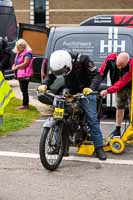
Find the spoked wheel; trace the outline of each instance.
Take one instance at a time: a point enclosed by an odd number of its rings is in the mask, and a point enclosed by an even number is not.
[[[54,125],[54,126],[50,128],[46,128],[46,126],[43,130],[43,133],[41,137],[40,144],[40,158],[41,162],[44,167],[45,168],[49,170],[55,170],[59,165],[62,159],[64,154],[66,141],[65,140],[65,134],[63,134],[64,124],[63,122],[58,122],[58,123]]]

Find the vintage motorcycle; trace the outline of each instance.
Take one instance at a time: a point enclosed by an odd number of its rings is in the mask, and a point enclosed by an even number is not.
[[[87,156],[91,151],[90,155],[92,155],[94,151],[94,146],[92,142],[90,134],[90,130],[87,123],[86,122],[83,110],[81,109],[80,102],[81,98],[87,98],[81,93],[77,94],[72,96],[73,95],[66,95],[68,96],[60,95],[55,95],[52,93],[48,91],[48,92],[44,94],[43,98],[45,98],[45,103],[52,105],[53,111],[52,115],[47,118],[43,125],[43,132],[41,136],[40,143],[40,158],[41,162],[44,167],[45,168],[49,170],[55,170],[59,165],[62,160],[63,156],[67,156],[68,152],[69,146],[74,146],[78,148],[77,153],[82,154],[82,152],[80,152],[80,146],[83,145],[89,144],[90,149],[87,153]]]

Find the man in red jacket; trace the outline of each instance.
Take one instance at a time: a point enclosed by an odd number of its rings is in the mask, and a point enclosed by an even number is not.
[[[105,96],[108,94],[114,93],[117,92],[116,99],[117,104],[116,113],[116,126],[115,130],[111,133],[113,136],[119,136],[121,135],[121,131],[120,130],[122,121],[124,117],[124,111],[127,101],[130,101],[131,95],[131,85],[132,73],[133,63],[133,59],[129,57],[129,54],[125,52],[123,52],[119,54],[113,53],[107,56],[107,57],[100,67],[99,70],[100,74],[102,75],[103,79],[106,77],[108,72],[110,73],[110,77],[112,85],[105,90],[102,90],[101,92],[101,96]]]

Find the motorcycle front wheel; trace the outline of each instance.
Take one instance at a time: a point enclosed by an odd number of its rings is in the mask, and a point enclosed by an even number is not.
[[[59,165],[62,160],[64,154],[66,142],[64,131],[64,123],[62,122],[58,122],[50,128],[46,127],[44,127],[42,135],[40,141],[40,159],[43,166],[45,168],[52,171],[56,169]]]

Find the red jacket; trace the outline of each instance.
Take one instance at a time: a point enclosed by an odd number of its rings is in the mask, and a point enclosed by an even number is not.
[[[100,74],[102,75],[103,79],[106,77],[108,72],[110,73],[110,77],[112,85],[107,89],[108,93],[114,93],[120,90],[124,87],[129,88],[127,87],[131,87],[132,72],[133,66],[133,60],[131,57],[126,67],[120,70],[117,68],[116,63],[116,59],[118,55],[119,54],[113,53],[109,55],[108,55],[104,62],[101,65],[99,69]]]

